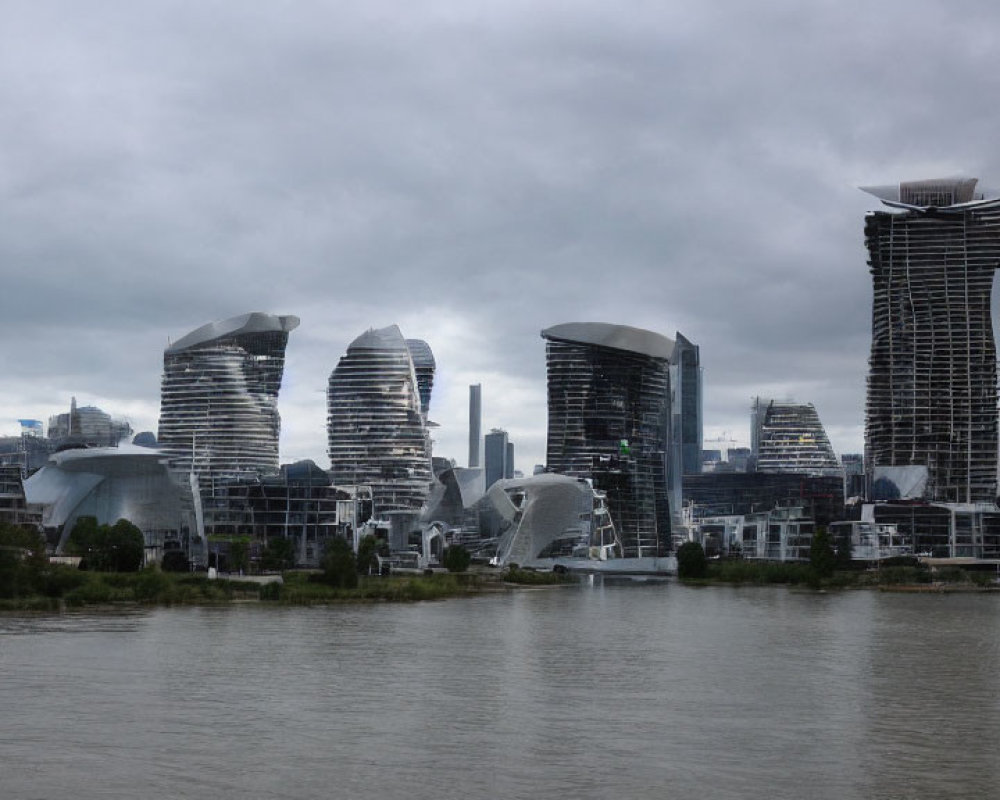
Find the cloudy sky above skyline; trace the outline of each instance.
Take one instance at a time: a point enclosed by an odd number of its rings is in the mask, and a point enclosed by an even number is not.
[[[997,45],[1000,7],[988,2],[762,3],[425,2],[412,7],[382,2],[7,2],[0,34],[0,250],[5,345],[0,351],[0,433],[16,433],[18,417],[44,418],[68,408],[70,396],[129,418],[136,429],[156,429],[163,347],[204,323],[255,310],[298,315],[303,323],[290,337],[282,396],[282,461],[310,457],[325,467],[326,379],[349,343],[365,329],[393,324],[432,346],[439,366],[430,416],[438,423],[436,453],[466,463],[467,386],[483,384],[484,428],[505,427],[516,444],[519,469],[545,460],[544,327],[589,319],[682,334],[701,346],[706,436],[748,437],[750,399],[757,394],[814,403],[839,453],[862,449],[871,295],[862,238],[863,216],[876,202],[856,186],[963,173],[1000,187]]]

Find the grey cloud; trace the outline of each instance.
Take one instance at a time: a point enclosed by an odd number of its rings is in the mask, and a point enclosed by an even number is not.
[[[574,4],[573,13],[551,3],[426,4],[404,11],[395,4],[93,4],[11,4],[0,41],[0,208],[6,342],[0,365],[14,380],[0,388],[0,423],[29,413],[28,382],[156,406],[163,344],[206,321],[254,309],[302,315],[304,325],[290,337],[285,427],[291,450],[324,461],[322,389],[343,348],[363,329],[408,319],[404,333],[431,341],[455,319],[476,328],[467,345],[449,345],[454,374],[482,373],[544,389],[543,327],[575,318],[622,322],[685,335],[701,345],[706,372],[706,423],[745,422],[753,386],[785,386],[818,405],[825,424],[844,433],[839,449],[859,448],[871,293],[862,244],[863,214],[873,203],[854,186],[961,170],[1000,185],[993,57],[999,13],[990,4],[878,6],[860,3],[668,4]],[[545,414],[534,399],[507,426],[523,432],[531,462],[542,460]],[[457,456],[463,451],[462,386],[456,386],[437,438]]]

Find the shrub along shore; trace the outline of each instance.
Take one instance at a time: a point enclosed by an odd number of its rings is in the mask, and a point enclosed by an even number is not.
[[[682,582],[691,585],[775,585],[803,586],[815,589],[854,588],[875,588],[886,591],[1000,591],[1000,586],[995,583],[996,574],[991,571],[974,571],[951,566],[933,570],[914,559],[899,558],[868,569],[838,569],[823,575],[808,562],[772,562],[733,560],[708,561],[703,576],[681,578]]]
[[[562,584],[575,582],[572,577],[519,570],[401,575],[361,575],[353,587],[336,586],[322,580],[323,572],[285,571],[280,582],[262,583],[222,578],[209,579],[204,573],[170,573],[151,567],[135,572],[110,573],[81,570],[61,565],[23,563],[0,571],[0,611],[44,611],[127,604],[152,605],[220,605],[244,602],[289,605],[312,605],[367,602],[410,602],[509,591],[522,584]]]

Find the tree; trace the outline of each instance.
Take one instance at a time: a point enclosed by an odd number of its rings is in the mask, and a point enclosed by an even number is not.
[[[144,559],[145,547],[145,539],[141,530],[132,523],[125,519],[119,519],[114,525],[109,527],[105,545],[109,548],[108,563],[112,571],[119,572],[135,572],[139,570]]]
[[[809,558],[811,567],[818,578],[827,578],[832,576],[836,567],[836,555],[833,548],[830,535],[825,527],[819,526],[815,531],[812,538]]]
[[[245,538],[239,538],[231,541],[229,545],[229,569],[232,571],[245,571],[249,566],[249,560],[250,546],[249,541]]]
[[[358,583],[358,573],[354,554],[349,544],[343,538],[337,537],[327,543],[325,552],[321,561],[322,577],[323,582],[337,588],[355,588]]]
[[[142,564],[145,547],[145,539],[140,529],[128,520],[120,519],[112,526],[97,523],[96,517],[87,516],[78,518],[68,539],[66,549],[70,554],[82,556],[81,568],[109,572],[131,572],[138,571]]]
[[[369,534],[362,537],[359,543],[356,558],[357,570],[359,574],[370,575],[373,571],[378,575],[379,569],[378,555],[388,555],[388,543]]]
[[[273,537],[268,540],[266,547],[261,553],[261,569],[277,571],[294,568],[296,559],[295,548],[293,540],[285,537]]]
[[[49,569],[44,541],[38,531],[0,522],[0,597],[9,598],[32,594],[45,579],[45,574]]]
[[[165,572],[186,572],[190,571],[190,566],[189,561],[185,554],[180,550],[169,550],[164,553],[161,562],[161,570]]]
[[[98,523],[95,516],[80,516],[76,521],[66,543],[65,550],[68,554],[82,557],[81,568],[86,569],[91,567],[90,553],[98,534]]]
[[[444,549],[442,558],[442,562],[449,572],[465,572],[468,568],[471,561],[471,556],[467,549],[461,545],[453,545]]]
[[[679,547],[676,554],[678,565],[678,577],[682,579],[698,579],[707,576],[707,560],[701,544],[697,542],[689,541]]]

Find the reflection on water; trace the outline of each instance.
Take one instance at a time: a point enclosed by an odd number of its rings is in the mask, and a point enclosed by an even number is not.
[[[632,798],[881,798],[995,796],[1000,777],[995,745],[1000,731],[1000,597],[978,595],[817,594],[776,588],[687,588],[677,584],[597,585],[422,604],[296,609],[260,608],[162,609],[124,614],[0,617],[0,766],[4,798],[260,797],[485,798],[501,797]]]

